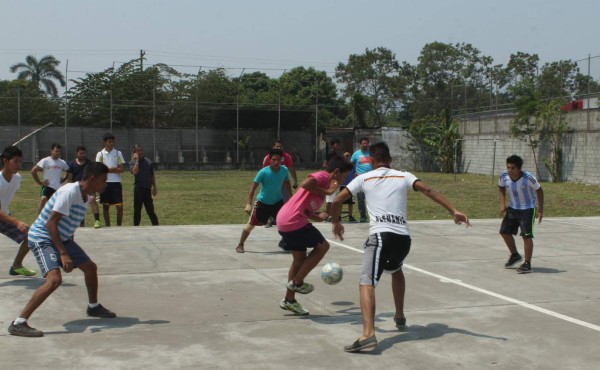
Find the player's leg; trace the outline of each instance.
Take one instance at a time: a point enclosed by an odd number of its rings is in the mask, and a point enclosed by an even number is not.
[[[36,272],[26,268],[23,265],[23,261],[29,250],[27,237],[26,236],[20,245],[17,253],[13,262],[11,269],[11,275],[13,271],[14,272],[19,275],[30,276],[35,275]]]
[[[360,290],[360,302],[363,325],[363,333],[358,339],[362,341],[375,335],[374,328],[374,318],[376,306],[375,295],[375,286],[369,285],[360,285],[359,292]]]
[[[267,221],[270,215],[267,208],[262,202],[256,201],[251,211],[248,222],[242,231],[238,245],[236,248],[236,252],[240,253],[244,253],[244,244],[246,240],[255,226],[260,226],[264,225]]]
[[[99,209],[98,204],[96,198],[96,194],[94,193],[89,195],[89,201],[90,207],[92,210],[94,217],[94,227],[97,228],[101,228],[101,225],[99,217]]]
[[[508,208],[502,221],[500,229],[500,233],[510,253],[510,256],[505,265],[506,268],[512,266],[521,260],[522,258],[517,249],[516,244],[514,237],[517,234],[519,226],[519,220],[515,216],[515,212],[510,208]]]
[[[396,312],[394,318],[405,322],[404,308],[405,286],[405,277],[403,273],[402,269],[392,273],[392,289],[394,300]]]
[[[239,253],[244,253],[244,244],[251,232],[255,226],[249,223],[244,226],[244,227],[241,234],[239,243],[238,244],[236,248],[236,252]]]
[[[156,226],[160,225],[159,224],[158,219],[155,212],[152,195],[152,191],[150,188],[146,189],[145,188],[146,195],[145,193],[144,200],[144,207],[149,218],[151,222],[151,225]]]
[[[134,202],[133,221],[133,225],[135,226],[139,226],[141,221],[141,214],[143,202],[143,189],[139,186],[134,186]]]
[[[307,255],[302,264],[295,274],[291,280],[293,281],[294,285],[298,286],[302,286],[306,277],[319,263],[323,258],[329,249],[329,243],[325,240],[316,245],[311,252]]]
[[[122,225],[123,215],[123,203],[116,205],[117,217],[117,226],[121,226]]]
[[[358,192],[357,194],[358,206],[360,218],[360,222],[366,222],[366,213],[365,194],[362,192]]]
[[[45,282],[39,288],[35,290],[32,296],[22,311],[19,317],[23,318],[28,319],[39,306],[62,284],[62,278],[61,273],[59,268],[55,268],[47,272],[45,278]]]
[[[291,252],[293,259],[292,263],[290,266],[288,273],[288,282],[294,280],[297,276],[306,259],[306,251],[299,251],[293,250]],[[286,287],[285,301],[290,302],[295,301],[295,291],[291,289]]]
[[[109,227],[111,226],[110,218],[110,214],[109,212],[110,208],[110,204],[106,203],[103,203],[103,215],[105,223],[106,226]]]
[[[40,214],[46,203],[48,199],[47,197],[43,196],[41,196],[38,203],[38,207],[37,211],[38,215]]]

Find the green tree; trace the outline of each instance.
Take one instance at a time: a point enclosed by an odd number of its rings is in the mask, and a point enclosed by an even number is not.
[[[365,125],[369,127],[380,127],[385,125],[396,112],[398,98],[396,82],[400,66],[394,53],[388,49],[381,46],[371,50],[367,48],[364,53],[359,55],[355,54],[350,55],[347,64],[339,63],[336,69],[336,80],[345,86],[342,91],[344,97],[353,105],[352,99],[361,96],[369,99],[364,99],[359,106],[366,102],[370,103],[369,108],[365,113]],[[356,122],[362,124],[362,120]]]
[[[5,125],[16,126],[19,122],[23,125],[38,125],[49,122],[60,122],[62,118],[62,111],[61,102],[56,99],[49,99],[41,92],[36,84],[30,81],[22,80],[16,80],[10,81],[0,80],[0,125]]]
[[[562,163],[563,159],[562,142],[564,135],[570,128],[565,121],[565,114],[561,109],[566,100],[552,100],[538,104],[538,110],[535,118],[539,128],[541,139],[549,143],[551,149],[550,158],[545,158],[543,162],[545,166],[550,173],[553,182],[562,182]]]
[[[56,97],[58,94],[57,88],[54,81],[58,81],[63,88],[66,84],[66,82],[63,75],[57,68],[60,63],[55,57],[50,55],[42,57],[39,61],[33,55],[27,55],[25,63],[21,62],[13,65],[9,68],[11,73],[18,73],[17,79],[22,80],[29,80],[33,82],[43,91],[49,96]]]

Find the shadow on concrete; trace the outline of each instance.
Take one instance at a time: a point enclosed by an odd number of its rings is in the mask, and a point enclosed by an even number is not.
[[[427,340],[441,337],[448,334],[458,334],[471,336],[488,339],[506,341],[509,339],[502,337],[498,337],[477,333],[464,329],[449,327],[448,325],[439,323],[432,323],[425,326],[417,325],[413,325],[405,328],[399,335],[381,340],[375,349],[369,352],[359,352],[365,354],[378,355],[397,344],[404,342],[422,340]]]
[[[19,278],[12,280],[8,280],[0,283],[0,288],[6,286],[18,286],[33,290],[37,289],[37,288],[45,283],[45,279],[40,277],[27,277],[23,278]],[[69,283],[63,281],[60,287],[73,287],[78,285]]]
[[[537,273],[559,273],[568,272],[565,270],[561,270],[552,268],[538,267],[532,267],[532,272]]]
[[[111,319],[93,318],[76,320],[68,322],[63,325],[67,331],[44,332],[44,335],[81,333],[87,330],[93,333],[100,332],[103,330],[112,329],[129,328],[136,325],[148,325],[167,324],[171,321],[161,320],[151,320],[141,321],[137,318],[131,317],[116,317],[118,318]]]

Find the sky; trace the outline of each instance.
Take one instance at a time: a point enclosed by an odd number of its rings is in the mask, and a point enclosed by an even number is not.
[[[580,60],[592,56],[592,75],[600,75],[600,36],[597,18],[600,13],[600,0],[580,0],[572,2],[552,0],[463,0],[370,0],[305,0],[301,1],[269,0],[260,1],[200,0],[91,0],[0,0],[0,79],[15,79],[17,74],[9,72],[10,66],[25,59],[30,54],[40,58],[46,55],[53,55],[62,62],[59,68],[69,79],[82,78],[85,72],[98,72],[135,58],[144,50],[147,64],[167,63],[182,72],[195,73],[201,68],[225,67],[232,76],[259,70],[275,77],[296,66],[313,67],[333,74],[337,63],[346,63],[350,54],[362,54],[366,48],[386,47],[394,52],[398,61],[416,64],[422,48],[430,42],[457,43],[470,43],[484,54],[493,57],[495,64],[507,64],[510,55],[519,51],[538,54],[542,63],[561,60]]]

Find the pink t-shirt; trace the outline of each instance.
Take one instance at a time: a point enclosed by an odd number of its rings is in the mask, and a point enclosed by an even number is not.
[[[321,206],[325,197],[310,192],[300,186],[298,191],[289,199],[279,211],[276,219],[277,229],[282,232],[288,232],[297,230],[308,224],[308,216],[314,214]],[[324,170],[308,175],[316,180],[317,186],[323,189],[328,189],[330,181],[330,174]]]

